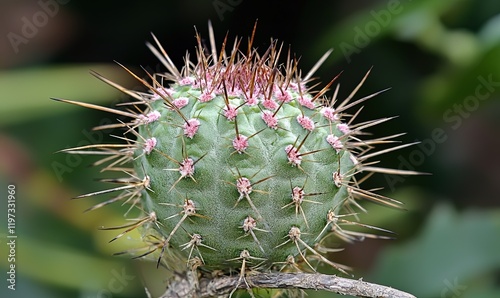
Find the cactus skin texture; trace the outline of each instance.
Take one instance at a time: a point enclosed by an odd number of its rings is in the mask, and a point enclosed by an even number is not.
[[[120,183],[118,187],[83,195],[78,198],[111,193],[118,195],[91,208],[95,209],[114,202],[126,202],[142,211],[142,217],[131,224],[109,229],[124,229],[112,241],[140,226],[146,246],[142,252],[134,252],[135,257],[154,257],[160,265],[172,268],[181,264],[184,269],[223,273],[238,272],[242,279],[248,270],[261,271],[315,272],[318,263],[324,263],[344,273],[350,268],[325,258],[325,253],[331,251],[330,235],[350,242],[369,237],[389,238],[346,230],[346,225],[359,225],[377,230],[385,234],[389,231],[355,222],[354,208],[363,209],[356,200],[365,199],[398,208],[401,204],[394,200],[361,188],[357,183],[374,172],[405,174],[415,173],[376,167],[371,159],[383,153],[410,145],[402,145],[379,151],[372,151],[377,144],[390,143],[397,135],[368,140],[359,139],[363,130],[391,119],[385,118],[357,124],[352,123],[356,114],[347,114],[347,110],[379,93],[355,99],[356,93],[367,77],[368,73],[346,99],[338,99],[338,84],[331,98],[325,95],[337,78],[315,91],[309,85],[313,73],[329,53],[303,78],[289,50],[284,64],[278,60],[284,51],[274,40],[265,53],[259,54],[252,46],[254,30],[247,49],[240,48],[240,41],[236,40],[231,50],[226,54],[226,39],[221,51],[217,53],[211,27],[211,51],[204,48],[198,34],[197,63],[187,62],[179,72],[155,37],[156,46],[147,44],[169,71],[165,73],[148,74],[147,81],[123,67],[147,88],[147,92],[129,90],[95,73],[98,78],[134,98],[133,107],[126,110],[105,108],[90,104],[60,99],[56,100],[110,112],[124,117],[116,124],[98,128],[120,128],[125,130],[121,144],[98,144],[62,150],[74,154],[104,154],[105,158],[96,163],[104,166],[103,170],[127,175],[108,182]]]

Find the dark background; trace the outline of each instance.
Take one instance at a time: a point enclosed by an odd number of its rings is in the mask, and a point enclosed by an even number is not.
[[[380,156],[382,166],[410,168],[433,174],[414,177],[391,177],[376,175],[362,185],[366,188],[383,187],[382,193],[405,203],[406,211],[392,210],[368,203],[364,205],[370,213],[361,215],[362,222],[396,231],[398,238],[390,241],[369,240],[346,247],[345,252],[333,255],[334,260],[355,267],[354,275],[413,293],[418,297],[500,297],[500,19],[500,4],[497,0],[393,1],[200,1],[95,2],[75,1],[0,1],[0,183],[5,195],[8,184],[15,183],[17,188],[16,229],[18,236],[16,257],[17,291],[7,290],[6,273],[0,284],[0,297],[143,297],[145,283],[157,294],[164,286],[160,272],[147,263],[110,255],[138,243],[137,234],[111,244],[106,243],[117,233],[97,230],[102,225],[109,226],[122,220],[123,207],[115,206],[89,213],[82,212],[93,200],[68,200],[76,195],[103,188],[95,179],[103,176],[88,166],[93,160],[53,153],[85,141],[99,141],[110,137],[90,132],[91,128],[110,115],[51,101],[49,97],[59,97],[110,106],[127,98],[89,75],[90,68],[129,88],[138,88],[137,83],[112,61],[117,61],[140,72],[140,65],[151,71],[166,71],[144,45],[154,33],[177,65],[181,66],[187,49],[194,56],[195,28],[208,41],[208,19],[212,22],[219,48],[226,33],[231,41],[238,36],[246,40],[258,18],[255,45],[264,52],[273,36],[297,54],[305,74],[330,47],[335,50],[316,74],[324,84],[342,70],[340,96],[345,97],[372,66],[372,71],[359,96],[366,95],[390,87],[388,91],[367,102],[357,121],[393,116],[397,118],[370,130],[376,136],[407,132],[400,139],[406,143],[419,140],[422,144]],[[0,264],[3,272],[7,269],[6,212],[0,212]],[[311,292],[309,297],[329,297],[333,294]]]

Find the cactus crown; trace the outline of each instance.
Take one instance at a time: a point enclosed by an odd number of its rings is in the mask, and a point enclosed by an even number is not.
[[[209,25],[211,50],[204,49],[199,34],[195,64],[186,57],[184,68],[178,70],[155,37],[156,46],[147,44],[169,72],[148,74],[149,79],[145,80],[123,67],[147,88],[147,93],[129,90],[93,72],[95,76],[133,98],[132,106],[125,110],[113,109],[62,99],[57,100],[110,112],[123,117],[118,123],[95,128],[125,128],[121,144],[97,144],[63,150],[70,153],[105,155],[98,163],[105,170],[127,175],[108,182],[119,183],[118,187],[81,196],[85,197],[110,193],[118,194],[90,209],[95,209],[114,202],[124,202],[140,209],[145,215],[132,224],[120,227],[125,230],[111,240],[116,240],[135,228],[141,227],[146,246],[143,252],[135,253],[136,257],[155,256],[158,263],[169,267],[181,265],[186,270],[238,272],[242,279],[248,270],[267,271],[315,271],[319,263],[324,263],[344,273],[350,268],[325,258],[324,254],[331,251],[331,234],[346,241],[360,240],[373,235],[348,230],[345,226],[356,224],[385,232],[389,231],[357,223],[354,208],[364,210],[356,201],[361,198],[398,208],[400,202],[361,188],[358,184],[374,172],[405,174],[411,173],[377,167],[371,159],[382,153],[408,146],[402,145],[379,151],[372,151],[377,144],[390,143],[397,135],[367,140],[359,138],[365,129],[389,120],[384,118],[353,125],[356,113],[349,115],[346,111],[379,93],[355,99],[356,94],[367,77],[369,72],[346,99],[337,99],[339,85],[330,99],[325,95],[338,76],[318,91],[309,86],[313,73],[327,56],[329,51],[304,78],[299,70],[297,59],[274,41],[262,55],[252,47],[255,27],[246,49],[240,46],[241,40],[237,39],[227,54],[227,37],[223,42],[221,51],[217,53],[212,29]],[[285,63],[281,64],[278,57],[286,55]]]

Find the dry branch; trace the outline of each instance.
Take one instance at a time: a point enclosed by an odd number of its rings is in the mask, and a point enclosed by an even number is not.
[[[304,289],[321,290],[333,292],[344,295],[349,295],[357,297],[400,298],[416,298],[412,295],[389,287],[366,282],[362,280],[356,280],[329,275],[312,273],[260,273],[255,275],[250,274],[245,277],[247,284],[252,288],[283,289]],[[202,278],[197,283],[192,276],[183,276],[177,275],[175,280],[172,282],[167,290],[160,298],[193,298],[216,297],[226,297],[231,291],[237,287],[242,289],[246,288],[246,284],[237,276],[230,277],[226,276],[211,279],[207,278]]]

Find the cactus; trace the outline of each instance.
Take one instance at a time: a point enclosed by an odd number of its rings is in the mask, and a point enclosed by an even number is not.
[[[118,123],[95,128],[119,128],[124,130],[123,136],[117,136],[123,143],[97,144],[62,150],[74,154],[96,154],[105,156],[96,163],[106,171],[125,174],[120,178],[106,180],[119,186],[81,196],[77,198],[116,193],[114,197],[94,206],[91,210],[116,202],[127,203],[143,212],[142,217],[130,224],[109,229],[124,229],[111,242],[140,227],[146,245],[143,251],[135,252],[135,257],[154,257],[158,264],[170,268],[199,271],[202,276],[215,271],[223,273],[238,272],[242,284],[248,271],[315,272],[320,262],[346,274],[350,268],[326,258],[325,253],[333,251],[330,239],[332,235],[347,241],[361,240],[365,237],[389,238],[389,231],[356,222],[355,209],[365,210],[358,203],[358,199],[366,199],[399,209],[399,202],[360,187],[359,183],[374,172],[404,174],[414,173],[377,167],[371,158],[412,144],[406,144],[379,151],[372,150],[378,144],[391,143],[399,134],[368,140],[361,139],[364,130],[392,118],[384,118],[357,124],[353,121],[358,112],[349,115],[346,111],[383,91],[355,99],[356,94],[367,77],[369,71],[346,99],[338,99],[339,84],[335,87],[333,96],[327,97],[326,93],[337,80],[338,75],[321,89],[310,87],[312,76],[329,52],[303,78],[296,58],[274,40],[263,54],[252,48],[255,27],[246,49],[240,46],[240,40],[236,40],[230,50],[226,39],[218,53],[210,26],[211,50],[204,49],[199,33],[195,64],[186,57],[184,68],[178,70],[155,37],[156,45],[147,44],[169,72],[148,74],[146,79],[121,66],[146,87],[146,92],[129,90],[93,72],[95,76],[133,98],[127,109],[115,109],[62,99],[56,100],[113,113],[120,117]],[[348,231],[348,225],[359,225],[377,230],[387,236]],[[280,56],[287,56],[284,65],[280,61]]]

